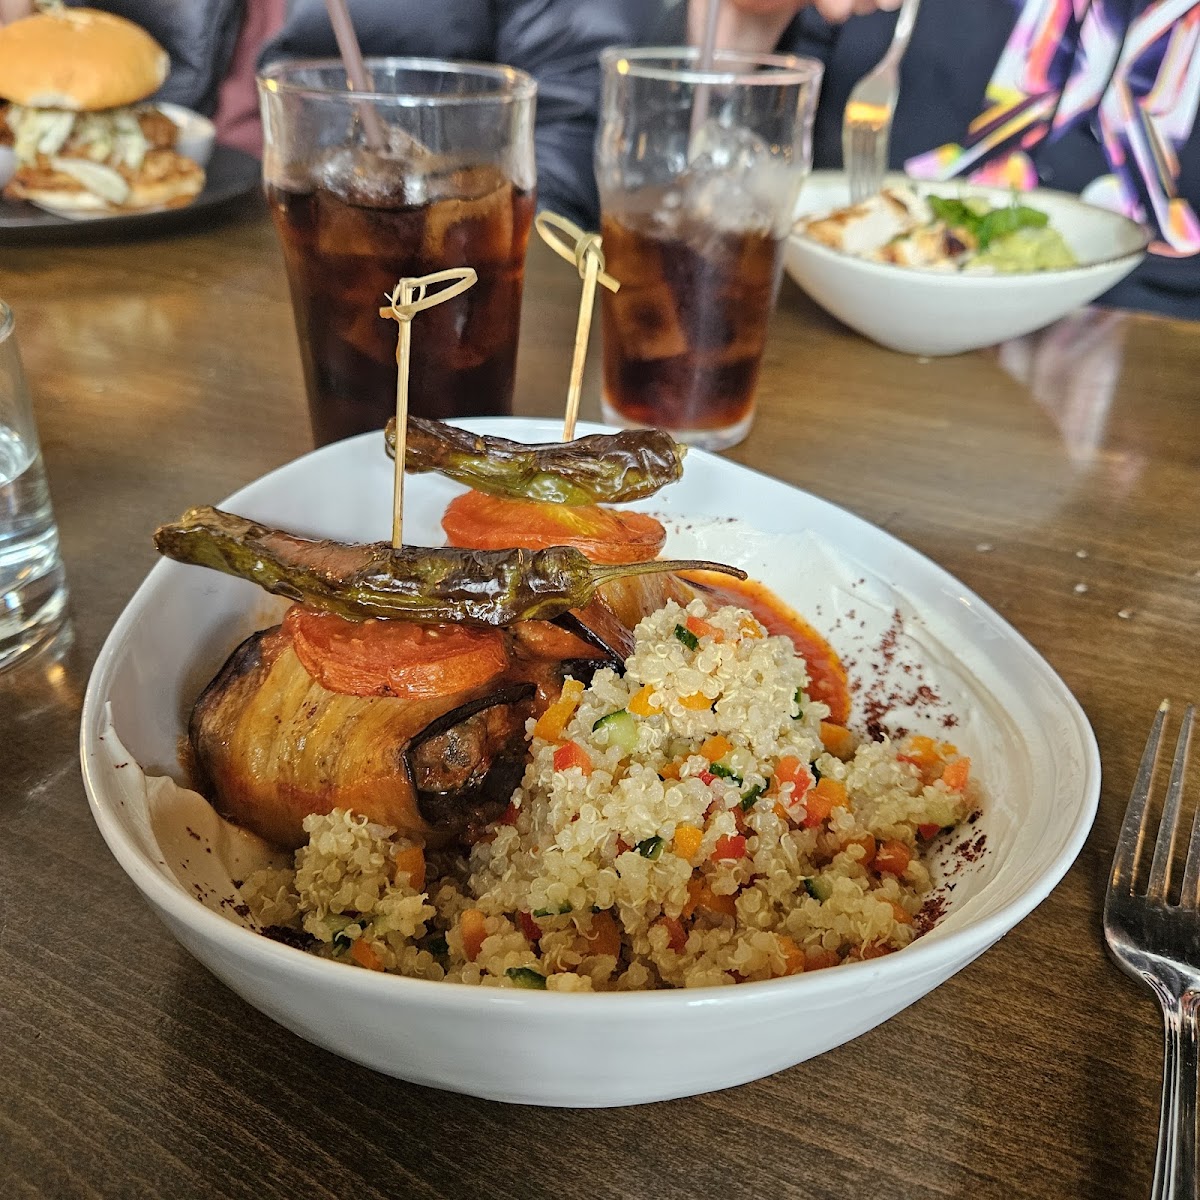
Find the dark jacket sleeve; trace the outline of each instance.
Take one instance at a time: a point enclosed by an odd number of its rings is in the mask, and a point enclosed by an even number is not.
[[[246,0],[68,0],[73,7],[86,6],[104,10],[126,18],[142,26],[161,44],[170,56],[171,66],[167,80],[156,95],[157,99],[177,103],[210,116],[215,112],[219,86],[228,70],[244,14]]]
[[[599,51],[608,46],[643,42],[657,12],[656,0],[438,0],[350,0],[351,14],[365,55],[415,55],[500,62],[528,72],[538,83],[535,133],[539,206],[554,209],[593,229],[598,221],[598,201],[592,165],[600,86]],[[282,58],[335,55],[336,47],[322,0],[297,0],[281,33],[263,50],[262,63]]]
[[[539,207],[557,211],[590,229],[599,228],[599,202],[593,170],[593,148],[597,126],[600,94],[599,52],[608,46],[637,44],[643,41],[656,5],[648,0],[611,0],[580,3],[575,0],[502,0],[494,6],[498,15],[496,58],[531,73],[538,82],[536,129]]]

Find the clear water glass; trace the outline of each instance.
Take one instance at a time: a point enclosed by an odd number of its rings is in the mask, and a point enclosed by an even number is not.
[[[0,671],[15,664],[20,657],[51,639],[66,620],[67,590],[59,543],[29,393],[16,344],[13,313],[0,301]]]

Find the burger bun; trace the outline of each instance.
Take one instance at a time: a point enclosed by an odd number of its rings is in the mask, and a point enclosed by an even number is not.
[[[156,91],[165,79],[170,65],[167,53],[143,28],[121,17],[89,8],[65,8],[35,14],[0,28],[0,97],[26,107],[50,107],[78,111],[95,111],[137,103]]]

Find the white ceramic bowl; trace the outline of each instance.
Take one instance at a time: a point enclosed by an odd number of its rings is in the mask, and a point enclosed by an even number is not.
[[[306,955],[242,928],[223,906],[206,907],[168,866],[135,774],[114,760],[102,735],[109,710],[118,736],[148,773],[176,772],[177,744],[196,694],[246,632],[270,621],[271,602],[249,583],[173,562],[158,563],[118,621],[100,653],[87,690],[81,728],[82,771],[93,815],[109,847],[154,911],[193,955],[249,1002],[302,1037],[352,1060],[411,1081],[499,1100],[569,1106],[619,1105],[690,1095],[755,1079],[821,1053],[870,1029],[931,990],[988,948],[1045,897],[1075,859],[1094,817],[1100,781],[1095,739],[1076,701],[1043,659],[995,613],[941,569],[885,533],[824,501],[714,456],[692,450],[683,481],[636,507],[661,513],[669,530],[668,551],[720,550],[755,573],[829,633],[837,649],[864,664],[882,656],[862,683],[909,694],[921,678],[939,695],[937,713],[956,713],[955,741],[972,759],[988,802],[970,837],[986,839],[986,853],[958,867],[947,915],[930,933],[896,955],[799,976],[729,988],[585,995],[479,988],[386,976]],[[232,496],[226,507],[299,531],[342,538],[379,539],[389,536],[391,470],[376,434],[322,448]],[[406,533],[411,541],[439,542],[438,517],[458,487],[443,478],[412,476],[406,490]],[[548,421],[490,419],[465,422],[470,428],[527,441],[554,440],[560,427]],[[924,718],[899,703],[894,716],[916,729]],[[888,638],[889,655],[868,652]],[[934,863],[935,874],[951,870],[949,859]]]
[[[1073,250],[1080,264],[1071,268],[1013,275],[950,273],[870,262],[832,249],[796,232],[787,240],[785,267],[794,281],[831,314],[876,343],[910,354],[940,356],[984,347],[1037,330],[1098,297],[1132,271],[1143,258],[1149,233],[1134,221],[1063,192],[1041,189],[1020,195],[1021,201],[1046,212]],[[797,207],[797,217],[822,215],[850,203],[845,173],[819,170],[807,181]],[[979,196],[998,206],[1009,202],[1010,191],[956,182],[928,183],[889,177],[888,183],[907,183],[921,193],[948,196]]]

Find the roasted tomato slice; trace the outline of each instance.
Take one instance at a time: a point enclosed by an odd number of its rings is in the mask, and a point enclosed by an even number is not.
[[[509,659],[502,631],[451,625],[421,625],[399,620],[371,619],[359,622],[295,605],[285,615],[283,626],[302,665],[309,675],[329,691],[358,696],[372,695],[427,699],[456,694],[485,684],[506,670]]]
[[[570,506],[556,503],[499,497],[472,490],[455,498],[445,510],[441,523],[451,545],[475,549],[527,548],[536,550],[554,546],[573,546],[594,562],[621,563],[648,561],[656,558],[666,539],[662,524],[646,514],[600,506]]]

